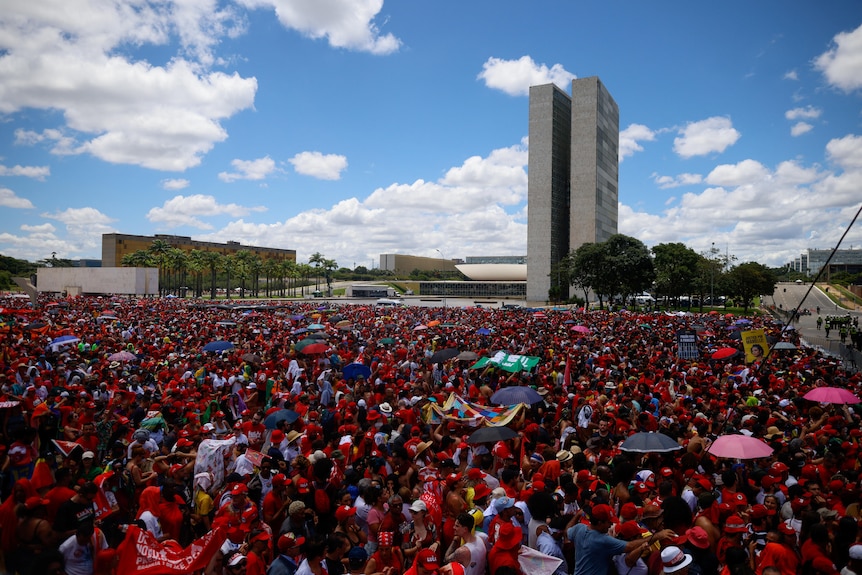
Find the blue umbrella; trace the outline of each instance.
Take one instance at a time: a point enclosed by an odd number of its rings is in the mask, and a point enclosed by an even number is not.
[[[325,326],[321,324],[314,323],[307,326],[307,329],[312,330],[321,330],[325,329]]]
[[[491,334],[491,330],[483,327],[484,328],[479,328],[476,332],[476,334],[481,335],[489,335]]]
[[[299,413],[288,409],[281,409],[271,414],[265,418],[264,422],[266,429],[275,429],[279,421],[284,421],[288,424],[292,424],[299,419]]]
[[[76,343],[81,339],[72,335],[64,335],[58,337],[50,342],[49,346],[56,346],[58,345]]]
[[[208,352],[221,352],[229,350],[234,348],[234,346],[231,342],[218,340],[210,342],[203,347],[201,351]]]
[[[534,389],[524,386],[511,386],[497,390],[491,397],[491,402],[500,405],[513,405],[522,403],[527,404],[533,404],[541,402],[544,399]]]
[[[304,328],[300,328],[298,329],[293,331],[292,333],[295,335],[297,335],[305,333],[309,331],[308,329]]]
[[[360,375],[367,379],[370,377],[371,369],[366,365],[359,363],[352,363],[345,366],[342,371],[343,375],[345,379],[357,379]]]

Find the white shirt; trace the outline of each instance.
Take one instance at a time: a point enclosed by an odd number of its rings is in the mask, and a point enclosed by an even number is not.
[[[99,550],[107,549],[108,545],[104,535],[100,530],[97,535],[95,535],[84,545],[79,544],[75,535],[71,536],[60,545],[59,550],[64,557],[65,567],[65,572],[69,575],[92,575],[94,571],[94,557],[93,542],[95,540]]]

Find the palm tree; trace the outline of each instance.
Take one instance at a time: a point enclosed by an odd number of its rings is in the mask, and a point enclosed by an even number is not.
[[[266,284],[265,293],[267,298],[272,297],[273,289],[274,285],[273,281],[280,273],[281,262],[273,258],[269,258],[263,261],[263,272],[266,278]]]
[[[323,262],[325,277],[327,285],[327,293],[330,298],[332,295],[331,282],[332,284],[332,272],[337,269],[338,269],[338,265],[336,261],[331,259],[324,259]]]
[[[187,254],[187,265],[188,271],[194,276],[194,297],[200,298],[202,294],[202,290],[203,272],[206,268],[206,264],[202,256],[204,252],[194,249]]]
[[[308,264],[298,264],[297,269],[299,277],[303,280],[301,288],[301,296],[304,297],[305,293],[304,289],[307,284],[310,277],[315,271],[315,268]]]
[[[159,270],[159,287],[160,295],[164,295],[166,292],[165,283],[165,271],[167,255],[170,251],[172,249],[169,243],[160,239],[155,239],[147,250],[153,257],[155,263]]]
[[[178,296],[178,288],[184,284],[186,271],[188,266],[188,256],[184,250],[177,248],[171,248],[166,255],[166,262],[169,272],[173,270],[173,282],[170,281],[171,277],[170,272],[168,275],[168,287],[169,291],[172,286],[174,291]]]
[[[325,261],[325,257],[319,252],[315,252],[309,259],[309,264],[314,264],[314,268],[316,273],[316,290],[319,290],[319,271],[321,267]]]
[[[261,274],[264,272],[264,262],[258,255],[253,255],[248,264],[249,272],[251,274],[253,297],[258,298],[259,296]]]
[[[210,272],[210,278],[211,282],[210,291],[210,299],[212,300],[216,299],[216,283],[217,273],[220,267],[222,257],[219,253],[212,251],[202,251],[200,256],[204,265]]]
[[[122,256],[121,264],[125,267],[152,267],[152,258],[148,251],[144,250],[139,250]]]

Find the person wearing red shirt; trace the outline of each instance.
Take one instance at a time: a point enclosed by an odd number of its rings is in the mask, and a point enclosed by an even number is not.
[[[829,550],[830,538],[828,526],[822,523],[812,525],[809,537],[802,545],[801,552],[801,568],[802,572],[815,572],[821,575],[838,575],[839,572],[829,555]]]
[[[82,427],[82,435],[74,442],[82,446],[85,452],[89,451],[94,453],[98,452],[99,438],[97,434],[94,423],[90,422],[88,423],[84,423]]]
[[[520,564],[518,560],[518,553],[520,549],[523,534],[520,528],[511,523],[504,523],[500,529],[495,542],[487,557],[489,569],[490,573],[495,573],[502,567],[509,567],[515,570],[520,575],[522,575]]]
[[[280,472],[272,477],[272,490],[267,493],[263,500],[262,505],[263,518],[264,522],[270,526],[273,532],[277,533],[287,516],[289,506],[291,501],[286,492],[286,487],[292,481]]]
[[[265,575],[267,566],[266,555],[267,557],[271,536],[265,531],[262,531],[252,536],[249,542],[250,547],[246,556],[247,560],[246,567],[246,575]]]

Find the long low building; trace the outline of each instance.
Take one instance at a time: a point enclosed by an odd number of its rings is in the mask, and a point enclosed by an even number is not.
[[[527,264],[457,264],[455,267],[463,274],[470,279],[476,281],[527,281]]]
[[[56,293],[70,296],[115,294],[144,296],[159,294],[159,273],[157,268],[111,267],[91,268],[69,267],[58,267],[56,268],[41,268],[37,269],[36,288],[38,292]]]

